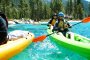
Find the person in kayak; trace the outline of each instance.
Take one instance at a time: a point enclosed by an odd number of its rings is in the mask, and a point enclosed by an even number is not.
[[[0,45],[7,43],[7,34],[8,22],[6,19],[6,17],[1,11],[0,13]]]
[[[23,35],[28,36],[25,34],[29,34],[29,32],[24,33],[24,31],[16,31],[18,32],[14,31],[13,32],[15,33],[9,33],[9,35],[7,29],[8,31],[8,22],[4,13],[0,12],[0,45],[6,44],[8,40],[9,41],[13,41],[16,40],[20,38],[23,38],[25,36]],[[20,35],[20,33],[21,33],[21,34]],[[19,35],[18,36],[18,34],[19,34]]]
[[[6,25],[8,29],[8,22],[7,18],[4,13],[3,14],[0,10],[0,16],[6,21]]]
[[[54,26],[57,20],[57,14],[55,12],[52,17],[49,21],[47,26],[48,26],[50,30],[51,26]]]
[[[65,21],[64,17],[64,13],[63,12],[59,12],[58,16],[58,20],[55,25],[52,31],[55,32],[53,31],[62,32],[63,35],[66,36],[66,33],[69,31],[68,28],[71,27],[69,23],[66,21]]]

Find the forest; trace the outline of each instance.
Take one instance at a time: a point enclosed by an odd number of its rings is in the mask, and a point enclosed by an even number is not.
[[[81,0],[67,0],[66,4],[65,2],[64,4],[62,0],[49,0],[51,1],[47,0],[48,1],[44,0],[0,0],[0,11],[4,12],[6,15],[8,19],[16,19],[27,18],[40,20],[43,19],[47,19],[51,18],[51,17],[53,13],[57,13],[57,14],[61,11],[65,13],[65,16],[72,17],[74,19],[84,19],[82,18],[86,17],[90,15],[90,4],[89,2],[88,7],[89,11],[88,9],[88,14],[85,14],[85,9],[83,3],[82,4]]]

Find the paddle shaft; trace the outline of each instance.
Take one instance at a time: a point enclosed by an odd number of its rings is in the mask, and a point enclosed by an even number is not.
[[[43,41],[45,38],[53,34],[54,34],[54,32],[52,33],[47,35],[43,35],[38,37],[33,40],[33,42]],[[72,25],[73,26],[69,27],[67,28],[71,28],[71,27],[81,23],[85,23],[90,22],[90,17],[83,19],[82,21]]]
[[[78,23],[71,25],[74,26],[78,24],[82,23],[83,22],[78,22]]]
[[[53,31],[53,33],[46,35],[47,38],[49,36],[55,33]],[[74,26],[83,22],[79,22],[73,25],[71,26]]]
[[[55,33],[53,31],[53,33],[46,35],[47,38],[49,36]]]

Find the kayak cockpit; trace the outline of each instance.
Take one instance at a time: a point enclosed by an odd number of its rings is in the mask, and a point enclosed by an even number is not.
[[[69,39],[77,41],[86,43],[90,43],[90,39],[89,39],[85,37],[75,33],[70,32],[66,34],[66,37]]]

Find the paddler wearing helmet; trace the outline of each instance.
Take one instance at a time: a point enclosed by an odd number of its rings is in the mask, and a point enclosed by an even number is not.
[[[53,17],[49,20],[48,25],[50,30],[51,25],[52,26],[54,26],[57,20],[57,14],[55,13],[51,16]]]
[[[69,30],[67,29],[71,26],[70,25],[67,21],[65,21],[64,17],[64,13],[63,12],[59,12],[58,16],[58,20],[55,25],[52,31],[54,31],[61,32],[65,37],[66,35],[66,34]]]

